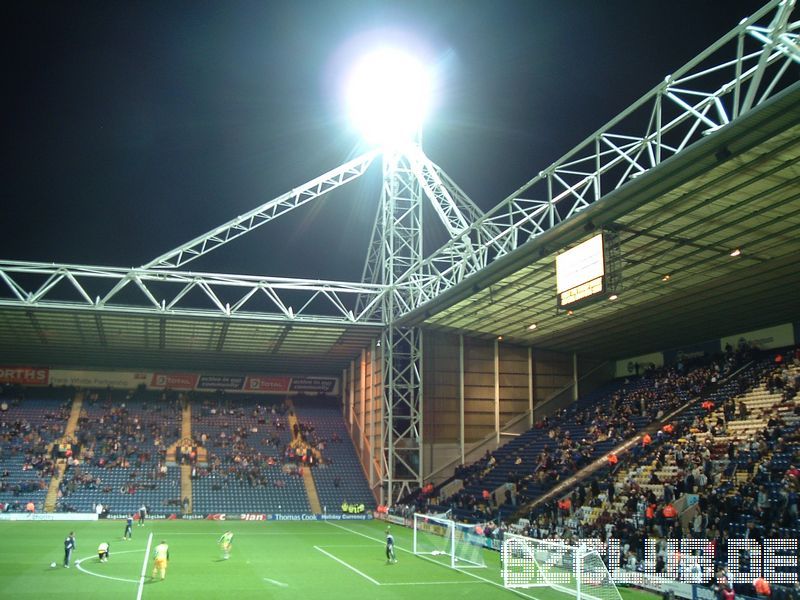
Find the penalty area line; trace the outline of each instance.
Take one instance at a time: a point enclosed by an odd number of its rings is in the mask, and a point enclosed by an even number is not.
[[[468,585],[472,584],[477,585],[483,585],[483,581],[424,581],[420,582],[405,582],[383,583],[379,584],[382,586],[416,586],[439,585]]]
[[[289,587],[289,584],[264,577],[263,580],[283,588]]]
[[[150,552],[153,534],[154,533],[150,532],[148,539],[146,550],[144,556],[137,595],[137,600],[141,600],[142,595],[143,591],[143,586],[147,567],[147,563]]]
[[[501,584],[465,570],[459,568],[455,568],[456,571],[477,579],[486,583],[490,584],[518,595],[533,600],[540,600],[539,598],[522,592],[514,588],[507,588]],[[384,543],[383,539],[374,537],[329,521],[325,521],[329,525],[351,533],[380,543]],[[435,564],[444,565],[425,556],[421,555],[414,555],[413,551],[395,546],[399,550],[413,555]]]
[[[361,576],[376,585],[381,585],[381,583],[351,565],[319,547],[320,546],[314,546],[315,549],[331,558],[337,562]]]

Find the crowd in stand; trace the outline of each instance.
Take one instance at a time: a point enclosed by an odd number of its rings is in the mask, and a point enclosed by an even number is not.
[[[166,477],[165,461],[168,443],[178,438],[181,431],[175,420],[167,417],[177,415],[181,400],[177,395],[164,393],[159,401],[133,391],[127,392],[123,398],[117,400],[109,390],[101,392],[93,391],[86,394],[84,408],[78,420],[77,440],[67,457],[65,474],[60,483],[58,496],[62,509],[66,499],[80,489],[99,490],[106,494],[113,493],[133,494],[142,489],[151,489],[155,486],[154,481]],[[116,490],[104,479],[103,472],[125,468],[128,480]]]
[[[800,381],[800,348],[787,357],[779,354],[762,369],[743,373],[737,382],[740,393],[756,388],[766,389],[772,402],[752,410],[745,400],[723,399],[718,405],[708,400],[702,403],[703,413],[676,419],[669,435],[662,432],[648,443],[639,445],[621,463],[579,483],[570,493],[530,513],[521,533],[536,538],[589,538],[622,540],[621,568],[642,571],[645,554],[645,540],[654,540],[656,556],[654,568],[657,574],[671,570],[671,559],[697,566],[697,557],[676,558],[670,554],[667,540],[694,538],[711,540],[718,567],[724,572],[730,539],[797,538],[800,525],[798,518],[800,499],[800,404],[795,401]],[[698,583],[721,576],[698,571]],[[754,593],[750,584],[737,586],[740,593]],[[737,421],[752,428],[737,430]]]
[[[258,404],[250,410],[240,406],[229,406],[220,398],[203,400],[194,421],[198,424],[213,418],[219,432],[212,436],[204,433],[199,437],[201,445],[209,448],[208,466],[197,467],[193,473],[195,477],[219,476],[225,481],[243,482],[255,487],[265,487],[271,484],[266,474],[266,469],[280,469],[285,476],[302,476],[304,468],[327,463],[332,459],[325,457],[324,451],[328,443],[342,441],[338,438],[329,441],[318,434],[313,424],[298,422],[294,424],[290,441],[285,442],[280,433],[288,430],[290,411],[285,402],[266,405]],[[280,488],[286,484],[282,479],[273,479],[272,484]]]
[[[187,394],[164,392],[160,397],[143,389],[123,391],[109,389],[88,391],[84,394],[83,407],[73,438],[54,445],[54,441],[62,437],[71,408],[70,402],[32,422],[18,416],[8,417],[24,400],[24,387],[8,387],[0,398],[0,458],[25,455],[22,471],[32,470],[40,474],[38,479],[16,480],[8,467],[0,470],[0,491],[20,498],[19,502],[4,502],[0,508],[24,510],[27,503],[26,492],[46,491],[55,472],[55,459],[65,459],[65,470],[58,487],[57,508],[62,511],[75,510],[73,497],[96,498],[98,493],[111,502],[118,494],[133,495],[140,491],[157,489],[157,483],[168,476],[168,449],[177,442],[175,457],[179,463],[192,465],[192,478],[214,477],[215,486],[236,481],[254,487],[287,487],[287,478],[302,476],[304,468],[332,462],[324,453],[327,444],[341,442],[338,435],[327,438],[316,431],[313,423],[297,421],[290,429],[290,414],[287,402],[255,403],[249,398],[226,399],[224,393],[195,398]],[[194,405],[195,440],[180,440],[180,410],[188,401]],[[204,461],[198,461],[198,451],[204,448]]]
[[[454,477],[463,480],[464,488],[442,502],[437,502],[434,494],[418,493],[414,498],[417,510],[426,511],[430,507],[435,511],[451,508],[471,511],[477,519],[490,519],[496,517],[498,507],[516,501],[522,503],[536,499],[525,495],[526,484],[533,482],[547,486],[552,486],[571,477],[595,458],[597,444],[610,441],[615,445],[633,437],[641,431],[634,422],[652,423],[661,421],[688,401],[715,387],[718,382],[755,357],[756,351],[744,343],[737,349],[728,347],[725,353],[710,361],[703,357],[679,361],[673,366],[658,368],[651,366],[645,369],[641,380],[628,381],[601,403],[576,410],[564,408],[536,423],[534,428],[547,431],[548,444],[544,446],[532,464],[525,464],[519,451],[510,458],[513,462],[508,472],[507,481],[517,489],[514,498],[508,489],[504,498],[498,498],[488,488],[478,495],[467,490],[477,487],[499,465],[494,454],[487,451],[486,456],[470,465],[461,465],[455,469]],[[576,423],[583,427],[583,437],[575,440],[563,426]],[[746,380],[741,385],[746,387],[753,382]]]
[[[57,407],[43,412],[40,419],[33,423],[27,418],[14,415],[15,409],[26,406],[26,390],[20,386],[4,385],[0,391],[0,460],[22,457],[22,461],[14,461],[14,468],[24,473],[35,473],[35,478],[26,477],[21,480],[17,477],[18,473],[11,472],[7,466],[0,470],[0,493],[10,494],[14,501],[2,504],[4,510],[26,510],[30,503],[24,498],[33,492],[46,490],[55,468],[54,457],[50,450],[51,442],[63,432],[63,425],[69,413],[69,402],[63,402]],[[47,390],[44,396],[56,394],[59,398],[70,394],[70,390]]]
[[[267,474],[267,470],[280,469],[288,476],[299,474],[295,465],[286,459],[288,445],[283,443],[281,433],[287,429],[288,409],[285,403],[261,404],[246,408],[241,405],[230,405],[220,396],[213,399],[204,399],[194,417],[195,423],[213,423],[219,431],[212,435],[203,432],[199,438],[201,445],[209,450],[207,466],[199,466],[193,469],[193,478],[215,477],[225,482],[245,483],[253,487],[267,487],[271,481]],[[281,478],[272,480],[272,485],[279,488],[286,484]]]

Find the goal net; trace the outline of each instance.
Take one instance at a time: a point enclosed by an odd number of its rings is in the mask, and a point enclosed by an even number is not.
[[[485,537],[476,533],[475,525],[458,523],[450,519],[432,515],[426,515],[415,513],[414,518],[413,550],[414,554],[428,557],[436,561],[454,568],[464,568],[485,567],[483,551],[485,541]]]
[[[572,546],[554,541],[546,540],[538,540],[513,534],[506,533],[503,541],[501,557],[504,586],[510,588],[548,587],[574,596],[581,600],[622,600],[619,592],[604,562],[598,553],[585,547]]]

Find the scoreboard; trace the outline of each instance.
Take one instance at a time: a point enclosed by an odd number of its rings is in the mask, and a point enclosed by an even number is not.
[[[603,234],[601,233],[556,256],[556,282],[558,302],[558,307],[568,307],[586,302],[602,296],[607,290],[607,276],[605,247]]]

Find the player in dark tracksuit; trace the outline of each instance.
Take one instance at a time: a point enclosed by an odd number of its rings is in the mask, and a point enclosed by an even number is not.
[[[123,539],[131,539],[132,537],[132,533],[133,517],[129,516],[126,521],[125,531],[124,532]]]
[[[76,547],[74,532],[70,532],[64,542],[64,549],[65,553],[64,558],[64,567],[69,569],[72,552]]]
[[[397,563],[394,550],[394,539],[389,528],[387,526],[386,533],[386,550],[387,564]]]

